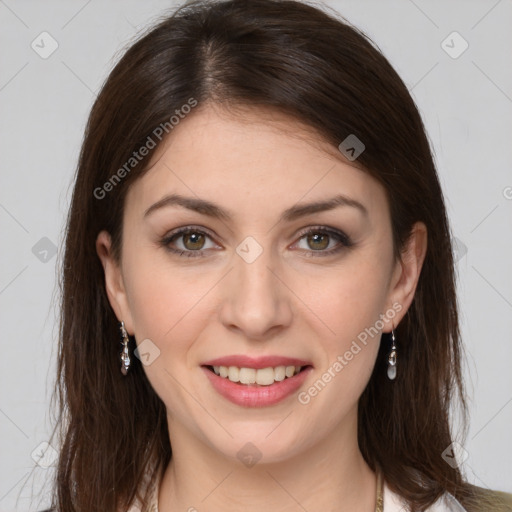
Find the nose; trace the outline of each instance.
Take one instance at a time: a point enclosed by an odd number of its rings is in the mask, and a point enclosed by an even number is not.
[[[224,284],[223,301],[219,310],[220,320],[228,329],[239,331],[246,339],[259,340],[267,339],[289,326],[292,320],[292,313],[290,291],[285,285],[279,271],[278,266],[268,251],[264,251],[255,261],[249,263],[237,255],[234,256],[234,269],[230,272],[227,280]]]

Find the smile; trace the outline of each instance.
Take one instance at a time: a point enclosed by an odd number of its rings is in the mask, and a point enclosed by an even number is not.
[[[219,395],[237,405],[244,407],[266,407],[277,404],[297,392],[313,369],[312,365],[300,360],[286,358],[286,364],[268,365],[272,358],[262,358],[256,361],[251,365],[246,357],[242,363],[239,357],[235,357],[241,366],[233,364],[235,358],[223,358],[222,362],[227,364],[202,364],[201,368],[211,384],[214,391]],[[274,363],[284,362],[283,358],[273,358]],[[212,362],[221,362],[221,360],[216,360]]]

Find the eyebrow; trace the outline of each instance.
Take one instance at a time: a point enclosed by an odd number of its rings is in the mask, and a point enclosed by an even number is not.
[[[149,207],[144,214],[144,219],[155,211],[165,207],[175,206],[179,206],[213,218],[221,219],[226,221],[231,220],[234,216],[232,212],[221,207],[212,202],[202,199],[192,197],[188,197],[177,194],[171,194],[164,197]],[[329,199],[307,203],[297,204],[284,211],[280,217],[280,221],[292,221],[305,216],[319,212],[331,210],[341,206],[346,206],[355,208],[368,217],[368,211],[364,205],[357,201],[346,196],[339,194]]]

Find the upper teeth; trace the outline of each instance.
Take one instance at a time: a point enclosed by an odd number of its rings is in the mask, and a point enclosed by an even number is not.
[[[291,377],[300,372],[302,366],[279,366],[274,368],[270,367],[259,369],[230,366],[213,366],[214,372],[221,377],[227,378],[233,382],[238,382],[245,384],[271,385],[276,381],[282,381],[287,377]]]

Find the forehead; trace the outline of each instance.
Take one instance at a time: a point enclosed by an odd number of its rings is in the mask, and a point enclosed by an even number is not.
[[[382,186],[369,174],[342,156],[335,147],[328,143],[312,128],[291,117],[267,108],[242,107],[233,112],[211,105],[205,105],[184,118],[172,131],[152,155],[147,173],[130,187],[127,201],[142,208],[157,200],[166,193],[184,193],[226,204],[234,211],[250,210],[249,215],[259,210],[279,209],[302,200],[315,200],[341,193],[377,206],[385,200]]]

